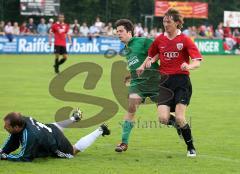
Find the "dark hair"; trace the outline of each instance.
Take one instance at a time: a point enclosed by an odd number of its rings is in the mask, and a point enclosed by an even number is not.
[[[174,22],[179,22],[179,24],[177,26],[178,29],[181,29],[183,26],[184,20],[183,22],[183,17],[178,10],[174,9],[175,8],[171,8],[165,13],[164,17],[165,16],[173,17],[172,18]]]
[[[8,121],[10,122],[10,126],[13,127],[17,126],[22,127],[24,127],[26,123],[24,119],[20,113],[14,112],[10,112],[12,113],[8,113],[4,118],[4,121]]]
[[[116,21],[115,24],[116,27],[121,26],[123,26],[125,28],[127,32],[131,32],[132,36],[134,35],[134,26],[132,22],[128,19],[120,19]]]

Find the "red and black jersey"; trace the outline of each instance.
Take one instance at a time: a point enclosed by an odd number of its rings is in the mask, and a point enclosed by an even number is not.
[[[51,28],[51,30],[54,34],[55,42],[54,40],[54,45],[61,46],[66,46],[66,36],[69,30],[69,25],[65,23],[61,23],[57,22],[53,24]]]
[[[182,63],[186,62],[187,63],[191,62],[190,61],[190,57],[192,59],[202,59],[202,57],[198,49],[194,43],[190,38],[183,34],[182,34],[180,30],[178,30],[178,34],[174,39],[170,39],[168,38],[166,33],[159,35],[152,44],[150,48],[149,47],[148,55],[149,57],[153,57],[157,54],[159,54],[160,63],[160,67],[159,67],[161,75],[162,74],[170,74],[168,75],[175,74],[189,74],[189,71],[183,71],[181,68]]]

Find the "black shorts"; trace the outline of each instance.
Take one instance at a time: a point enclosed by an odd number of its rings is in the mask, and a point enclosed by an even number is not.
[[[175,109],[176,105],[180,103],[185,105],[189,105],[192,93],[192,87],[190,79],[188,75],[182,74],[175,74],[177,75],[172,75],[162,76],[161,83],[160,81],[160,86],[168,89],[172,91],[174,95],[171,100],[170,100],[166,102],[158,102],[158,105],[165,105],[170,106],[171,110],[171,112],[175,112]]]
[[[64,135],[60,129],[59,131],[59,127],[58,129],[54,124],[46,124],[47,126],[51,128],[56,141],[57,142],[58,150],[65,154],[66,156],[71,155],[73,155],[73,147],[71,143],[69,141]]]
[[[67,54],[66,46],[62,46],[54,45],[54,53],[57,54],[64,55],[62,54]]]

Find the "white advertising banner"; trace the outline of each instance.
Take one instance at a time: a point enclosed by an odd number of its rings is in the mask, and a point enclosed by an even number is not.
[[[239,27],[240,29],[240,11],[224,11],[224,27]]]

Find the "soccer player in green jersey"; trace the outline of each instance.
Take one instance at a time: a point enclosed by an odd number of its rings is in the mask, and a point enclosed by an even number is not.
[[[153,63],[149,69],[145,69],[143,73],[139,76],[137,71],[141,70],[141,66],[144,62],[148,54],[148,50],[153,41],[150,39],[142,37],[133,37],[134,33],[134,27],[131,21],[127,19],[121,19],[115,22],[117,33],[119,38],[125,45],[123,52],[127,60],[128,68],[130,72],[131,78],[130,85],[128,90],[129,96],[129,101],[128,110],[124,117],[124,121],[122,127],[122,139],[121,143],[116,146],[115,151],[118,152],[126,151],[128,147],[129,136],[134,125],[134,117],[136,110],[140,104],[144,102],[147,96],[154,102],[158,102],[160,76],[158,71],[159,67],[157,62]]]

